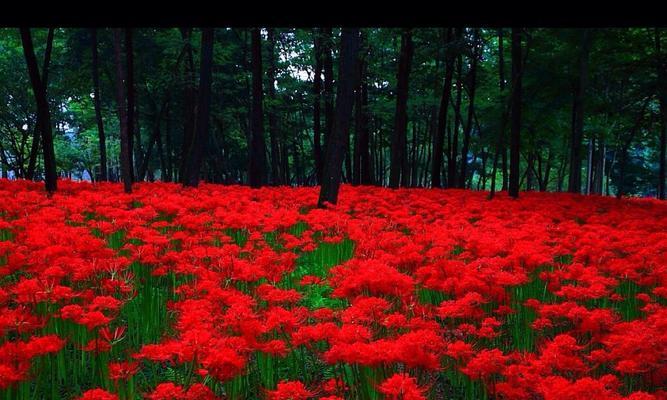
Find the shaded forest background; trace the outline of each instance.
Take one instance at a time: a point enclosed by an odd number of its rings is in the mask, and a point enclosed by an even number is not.
[[[0,169],[4,178],[46,179],[47,189],[56,176],[97,181],[175,181],[195,186],[200,179],[210,182],[261,185],[315,185],[339,175],[342,182],[397,187],[454,187],[481,190],[522,190],[563,191],[610,195],[665,196],[665,133],[667,93],[664,31],[654,28],[590,29],[383,28],[339,29],[248,28],[98,29],[55,28],[21,29],[0,28]]]

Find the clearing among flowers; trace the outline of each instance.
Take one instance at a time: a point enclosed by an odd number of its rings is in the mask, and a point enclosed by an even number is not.
[[[62,182],[60,191],[48,199],[39,183],[2,180],[0,190],[0,398],[5,399],[318,399],[633,399],[667,399],[667,204],[652,200],[625,200],[564,194],[526,193],[517,201],[500,194],[490,202],[485,193],[460,190],[390,189],[344,186],[336,208],[316,209],[317,189],[277,187],[256,190],[239,186],[201,185],[199,189],[184,189],[176,184],[141,183],[131,195],[121,193],[120,185]]]

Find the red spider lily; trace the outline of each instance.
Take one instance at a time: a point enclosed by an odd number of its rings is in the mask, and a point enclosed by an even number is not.
[[[398,400],[425,400],[426,396],[423,394],[426,392],[426,388],[420,387],[418,386],[415,378],[405,374],[395,374],[380,384],[378,388],[379,392],[385,395],[387,399]]]

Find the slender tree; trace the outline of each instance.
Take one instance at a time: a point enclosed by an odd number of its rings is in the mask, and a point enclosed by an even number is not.
[[[99,77],[99,61],[98,50],[97,29],[93,27],[90,31],[91,37],[92,65],[93,95],[94,96],[93,101],[98,131],[98,136],[100,159],[100,174],[97,180],[104,181],[108,180],[107,167],[106,139],[101,108],[101,103]]]
[[[575,92],[573,108],[574,118],[573,122],[572,137],[570,143],[570,165],[568,185],[568,191],[572,193],[581,193],[581,173],[582,161],[581,150],[583,138],[584,122],[584,98],[586,90],[588,73],[588,61],[591,45],[591,32],[589,28],[582,31],[581,46],[578,63],[578,73],[577,82],[575,86]]]
[[[199,183],[201,166],[203,161],[204,150],[208,142],[210,114],[211,91],[213,56],[214,28],[202,28],[200,68],[200,76],[198,96],[196,128],[187,163],[186,174],[184,184],[190,187],[197,187]]]
[[[519,185],[520,173],[519,169],[520,157],[520,147],[521,112],[522,92],[522,43],[521,45],[522,36],[520,28],[512,28],[512,82],[511,105],[511,126],[510,149],[509,195],[514,198],[518,198],[519,194]]]
[[[276,73],[275,56],[275,28],[267,28],[268,50],[268,64],[267,75],[269,83],[267,88],[267,92],[269,100],[268,114],[271,154],[271,181],[273,185],[279,185],[283,183],[282,179],[283,175],[281,171],[281,159],[279,140],[280,136],[277,125],[276,109],[275,105],[276,101],[275,90]]]
[[[326,203],[336,204],[337,202],[342,170],[342,165],[345,154],[345,135],[349,135],[349,130],[354,98],[354,89],[357,84],[358,53],[360,45],[359,28],[343,28],[341,38],[338,78],[338,82],[333,129],[327,145],[323,173],[323,180],[319,196],[318,207],[324,207]]]
[[[134,161],[134,155],[135,149],[140,150],[141,143],[139,137],[138,129],[135,129],[135,98],[134,65],[133,31],[130,27],[124,30],[125,36],[126,67],[127,71],[126,76],[127,81],[126,85],[127,95],[127,113],[128,135],[128,141],[130,161],[130,175],[133,182],[136,181]],[[135,144],[135,135],[137,139]]]
[[[654,28],[657,76],[658,80],[657,83],[659,104],[660,120],[659,158],[658,191],[658,198],[662,200],[666,200],[666,165],[667,161],[666,157],[667,143],[667,83],[665,80],[667,76],[666,72],[667,68],[667,63],[661,49],[661,32],[659,28]]]
[[[43,153],[44,157],[45,179],[45,188],[48,193],[54,193],[57,189],[57,174],[50,113],[47,95],[47,86],[40,75],[34,50],[30,28],[20,28],[20,34],[23,47],[23,51],[26,61],[33,92],[36,101],[37,111],[37,120],[41,134]]]
[[[479,30],[475,29],[473,33],[472,46],[472,59],[470,62],[470,68],[467,79],[468,81],[468,105],[467,120],[464,133],[464,139],[462,147],[461,158],[460,175],[458,181],[458,188],[465,188],[467,175],[467,161],[470,144],[474,113],[475,106],[476,78],[478,59],[478,40]]]
[[[454,62],[455,59],[452,48],[453,28],[448,28],[445,40],[445,74],[443,87],[438,115],[438,119],[437,128],[434,133],[431,177],[432,181],[432,187],[437,188],[442,186],[441,180],[443,165],[444,141],[446,130],[448,109],[450,101]]]
[[[41,130],[37,130],[40,124],[38,122],[35,126],[29,159],[29,162],[25,177],[27,179],[34,179],[34,178],[39,150],[41,143]],[[54,34],[54,28],[49,28],[47,36],[47,42],[44,57],[41,77],[42,85],[46,88],[43,90],[47,91],[48,87],[48,78],[49,66],[51,57]]]
[[[324,152],[326,152],[326,147],[328,144],[328,138],[331,134],[333,125],[334,115],[334,85],[332,44],[333,42],[332,28],[323,28],[321,31],[321,46],[322,64],[324,76],[324,87],[323,85],[325,123],[324,124],[324,137],[323,142],[325,147]]]
[[[258,188],[266,184],[266,149],[263,128],[263,109],[262,105],[263,101],[262,82],[261,35],[259,28],[253,28],[251,33],[252,95],[251,142],[250,144],[248,173],[250,187]]]
[[[128,125],[126,87],[125,89],[126,78],[125,74],[126,70],[123,66],[122,53],[122,46],[121,29],[117,28],[113,30],[113,34],[116,74],[116,93],[120,130],[120,154],[121,174],[124,186],[124,190],[127,194],[132,192],[132,177],[130,168],[131,162]]]
[[[391,140],[391,151],[390,155],[391,159],[390,172],[389,187],[398,188],[399,183],[403,186],[408,186],[409,182],[407,146],[407,107],[409,83],[409,76],[413,54],[412,29],[404,29],[401,38],[401,45],[399,57],[397,79],[396,102],[394,131]]]
[[[322,83],[322,48],[319,28],[313,29],[315,63],[313,87],[313,124],[314,162],[318,184],[321,184],[321,177],[323,165],[321,125],[321,105]]]

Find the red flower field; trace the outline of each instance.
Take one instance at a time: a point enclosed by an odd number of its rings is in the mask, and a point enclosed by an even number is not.
[[[484,193],[460,190],[390,189],[343,186],[337,207],[316,209],[317,188],[251,188],[203,184],[195,190],[164,183],[138,183],[132,195],[123,194],[120,185],[60,182],[60,191],[48,199],[40,183],[1,180],[0,193],[0,399],[329,399],[667,399],[667,204],[655,201],[527,192],[517,201],[500,194],[490,202]]]

